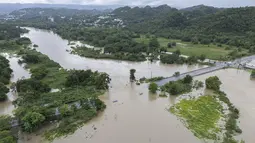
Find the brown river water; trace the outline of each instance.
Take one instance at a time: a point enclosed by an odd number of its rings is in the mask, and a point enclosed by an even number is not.
[[[199,143],[204,142],[198,139],[187,129],[183,125],[176,117],[165,109],[174,104],[176,99],[174,97],[164,98],[160,98],[156,95],[153,95],[148,92],[148,84],[143,84],[139,86],[129,83],[129,70],[133,68],[137,70],[135,74],[137,78],[146,77],[148,78],[158,76],[162,76],[167,77],[173,75],[176,71],[185,72],[204,67],[202,66],[172,65],[165,65],[158,62],[151,63],[149,62],[132,62],[108,60],[99,60],[84,58],[74,55],[69,54],[66,50],[71,50],[68,45],[68,41],[63,39],[54,33],[48,31],[29,28],[30,32],[23,36],[29,37],[34,44],[40,45],[37,50],[47,55],[54,61],[59,63],[63,68],[70,69],[90,69],[108,73],[112,79],[109,91],[101,97],[107,106],[104,112],[78,130],[72,135],[62,138],[54,140],[53,143],[81,143],[85,142],[92,143],[128,143],[132,142],[137,143],[161,143],[165,142],[176,143]],[[234,69],[228,69],[197,77],[197,79],[202,80],[209,76],[214,75],[219,76],[223,83],[222,88],[229,96],[232,102],[239,108],[241,113],[240,126],[243,130],[243,134],[239,137],[245,139],[247,143],[251,143],[255,142],[255,138],[253,135],[255,132],[255,123],[253,122],[255,118],[255,92],[255,88],[251,88],[255,85],[255,82],[249,79],[249,73],[245,71],[238,71]],[[38,143],[43,142],[41,135],[25,135],[18,141],[21,143]],[[14,108],[10,108],[8,111],[2,112],[1,110],[8,107],[0,104],[0,113],[7,113]]]
[[[30,76],[29,72],[23,68],[23,66],[18,64],[18,62],[19,58],[12,56],[9,55],[5,53],[1,53],[10,61],[10,66],[13,71],[11,79],[11,82],[15,82],[19,79],[25,78],[29,78]],[[12,115],[12,112],[15,108],[13,104],[12,106],[12,100],[13,102],[16,98],[15,92],[11,92],[11,91],[7,94],[8,96],[8,100],[4,102],[0,102],[0,115],[7,114]]]

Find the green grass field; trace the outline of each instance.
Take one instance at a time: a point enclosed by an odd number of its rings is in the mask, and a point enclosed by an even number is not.
[[[217,45],[209,44],[211,45],[195,44],[194,44],[190,42],[184,42],[180,40],[170,39],[162,38],[158,38],[158,40],[160,44],[161,47],[167,47],[168,43],[171,42],[176,42],[176,47],[171,48],[167,48],[169,52],[173,52],[179,49],[183,55],[192,56],[199,56],[203,54],[207,57],[205,58],[217,60],[228,55],[232,50],[226,50],[227,45],[222,45],[222,47],[218,47]],[[149,38],[144,37],[146,36],[141,36],[141,38],[136,38],[135,40],[138,42],[148,44],[149,42]]]
[[[220,118],[222,114],[221,111],[222,111],[222,107],[215,97],[209,95],[207,96],[202,96],[196,99],[192,99],[188,100],[184,99],[170,108],[171,113],[172,113],[181,118],[186,124],[187,128],[189,128],[194,134],[196,136],[201,139],[210,139],[215,140],[217,139],[217,135],[220,131],[219,127],[216,125]]]

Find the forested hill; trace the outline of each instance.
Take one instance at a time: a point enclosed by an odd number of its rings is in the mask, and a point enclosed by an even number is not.
[[[136,7],[132,8],[127,6],[126,7],[122,7],[114,10],[112,13],[116,18],[122,19],[127,26],[132,30],[134,30],[138,32],[146,32],[153,33],[164,30],[168,28],[180,29],[184,29],[191,26],[191,22],[195,23],[195,22],[191,20],[199,20],[200,18],[215,14],[218,12],[222,11],[223,9],[216,8],[202,5],[192,7],[179,10],[175,8],[170,7],[167,5],[160,5],[162,6],[154,7],[147,6],[145,7]]]
[[[116,9],[112,12],[115,15],[119,18],[129,23],[135,22],[133,23],[143,22],[155,19],[162,19],[167,15],[170,13],[176,12],[179,11],[175,8],[172,8],[166,5],[161,5],[163,6],[153,7],[147,6],[143,8],[137,7],[132,8],[128,6]]]
[[[197,5],[197,6],[190,7],[179,10],[182,11],[187,17],[188,18],[194,18],[203,16],[216,13],[217,12],[223,10],[223,8],[217,8],[210,6],[201,5]]]
[[[64,17],[75,16],[92,15],[96,15],[101,14],[106,12],[110,12],[110,10],[103,11],[95,10],[79,10],[75,9],[59,8],[25,8],[26,9],[17,10],[10,13],[9,15],[11,15],[17,18],[23,18],[23,19],[27,18],[42,17],[49,17],[60,16]]]
[[[196,26],[200,28],[204,28],[203,30],[211,33],[222,32],[237,34],[239,34],[243,35],[250,31],[251,32],[255,30],[255,7],[246,7],[242,8],[232,8],[223,10],[214,14],[208,15],[209,16],[198,18],[200,19],[190,21],[190,22],[192,26]]]
[[[247,48],[255,43],[254,42],[253,38],[255,34],[254,32],[255,28],[255,7],[228,8],[224,9],[220,9],[201,5],[199,6],[178,10],[165,5],[157,7],[149,7],[139,8],[137,7],[133,8],[125,7],[119,8],[113,11],[116,18],[123,19],[125,24],[127,24],[126,28],[139,33],[150,33],[161,37],[181,39],[185,41],[192,41],[192,40],[201,42],[203,40],[203,44],[214,42],[218,42],[224,44],[228,44],[238,46],[244,46]]]

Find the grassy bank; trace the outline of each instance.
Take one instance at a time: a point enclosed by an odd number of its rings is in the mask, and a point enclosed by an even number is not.
[[[175,52],[176,50],[180,50],[183,55],[192,56],[197,56],[205,55],[207,59],[220,60],[229,55],[233,50],[238,49],[234,47],[230,48],[227,47],[230,47],[226,45],[214,44],[210,44],[206,45],[202,44],[194,44],[191,42],[184,42],[180,40],[173,39],[169,39],[158,37],[160,38],[157,38],[159,43],[161,47],[168,47],[168,43],[176,43],[176,46],[174,46],[171,48],[167,48],[167,51],[170,52]],[[140,43],[143,43],[148,44],[150,40],[150,38],[146,38],[143,34],[140,38],[135,38],[136,41]],[[246,49],[241,52],[243,53],[247,53]]]

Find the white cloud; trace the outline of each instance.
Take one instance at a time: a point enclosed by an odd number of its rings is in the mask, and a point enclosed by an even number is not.
[[[83,4],[90,5],[88,4],[105,5],[119,4],[122,5],[154,5],[167,4],[171,6],[184,7],[192,6],[195,5],[202,4],[220,7],[228,7],[247,6],[255,6],[255,0],[0,0],[0,3],[43,3],[62,4]]]

